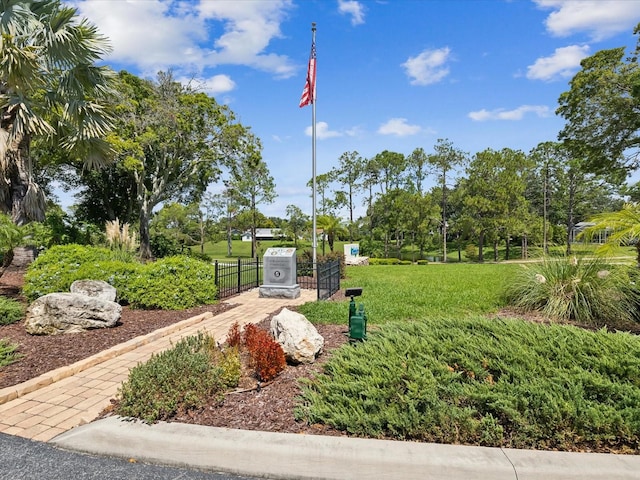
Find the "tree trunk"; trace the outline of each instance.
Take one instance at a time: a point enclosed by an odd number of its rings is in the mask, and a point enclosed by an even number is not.
[[[479,235],[478,248],[478,261],[479,263],[483,263],[484,259],[483,254],[484,240],[485,232],[481,231]]]
[[[140,250],[139,255],[142,260],[151,260],[153,256],[150,246],[150,233],[149,229],[150,215],[148,201],[144,200],[141,207],[140,214]]]
[[[511,235],[507,234],[506,239],[505,259],[505,260],[509,260],[510,258],[510,236]]]
[[[4,172],[4,182],[0,188],[1,208],[2,212],[9,214],[16,225],[21,226],[33,221],[43,222],[45,218],[45,201],[44,196],[38,185],[33,182],[29,147],[30,141],[29,136],[24,136],[21,140],[10,145],[5,155],[6,165]]]
[[[498,262],[499,258],[498,253],[498,238],[495,238],[493,244],[494,262]]]

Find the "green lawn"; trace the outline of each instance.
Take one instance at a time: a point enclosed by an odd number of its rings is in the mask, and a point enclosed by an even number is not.
[[[399,320],[418,320],[434,316],[460,317],[475,314],[482,314],[494,311],[504,305],[503,293],[505,284],[520,266],[511,264],[455,264],[347,267],[347,278],[341,282],[341,288],[354,287],[363,287],[363,295],[356,298],[357,303],[364,303],[369,322],[379,324]],[[345,304],[326,301],[303,305],[301,309],[310,321],[321,323],[340,323],[348,321]]]

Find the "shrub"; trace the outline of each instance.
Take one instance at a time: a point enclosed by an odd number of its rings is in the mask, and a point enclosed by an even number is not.
[[[572,320],[583,324],[599,326],[623,325],[628,322],[637,321],[639,294],[633,283],[631,276],[638,276],[637,272],[626,266],[608,264],[600,258],[585,259],[576,257],[559,259],[545,257],[542,262],[525,266],[520,270],[507,290],[506,295],[512,305],[525,311],[539,311],[550,319],[563,321]]]
[[[122,252],[114,252],[106,248],[70,244],[54,246],[42,252],[29,267],[25,275],[25,281],[22,293],[31,301],[48,293],[68,291],[71,284],[76,280],[88,278],[87,270],[97,273],[104,273],[99,262],[107,262],[115,260],[121,260]],[[78,273],[81,268],[83,272]]]
[[[0,339],[0,367],[2,367],[13,363],[23,356],[17,352],[19,345],[11,343],[6,339]]]
[[[468,260],[474,262],[478,260],[479,258],[479,253],[477,245],[469,244],[465,247],[465,255]]]
[[[258,377],[262,381],[266,382],[272,379],[285,368],[286,364],[284,353],[280,344],[273,339],[267,332],[250,323],[245,326],[244,333],[244,342],[251,357],[253,366]]]
[[[518,448],[563,449],[612,448],[637,452],[640,429],[640,338],[626,333],[592,332],[569,326],[535,324],[516,320],[491,320],[478,317],[466,319],[437,319],[421,322],[403,322],[383,325],[363,343],[346,345],[335,351],[324,367],[324,373],[306,383],[296,410],[296,417],[312,424],[323,423],[352,434],[373,437],[386,437],[443,443],[457,443]]]
[[[124,382],[119,391],[120,400],[116,408],[116,413],[123,416],[139,418],[149,423],[167,419],[179,411],[185,411],[203,405],[208,397],[212,396],[222,398],[225,388],[230,382],[234,366],[230,356],[219,365],[213,361],[216,355],[211,352],[215,342],[211,336],[200,332],[194,336],[183,338],[168,350],[152,356],[147,362],[132,368],[128,380]]]
[[[129,286],[129,302],[133,308],[150,309],[155,308],[173,310],[189,308],[195,306],[216,303],[218,291],[215,282],[215,267],[210,264],[184,256],[177,256],[164,258],[157,261],[144,265],[139,274],[134,278]]]
[[[400,260],[397,258],[370,258],[369,261],[370,265],[396,265],[400,264]]]
[[[20,320],[24,315],[24,308],[22,304],[16,300],[10,299],[4,297],[0,297],[0,325],[6,325],[14,323]]]
[[[236,320],[230,327],[228,331],[227,336],[226,342],[228,346],[233,347],[240,347],[242,344],[242,336],[238,322]]]
[[[428,260],[422,259],[418,259],[416,263],[418,265],[428,265],[430,262]]]
[[[182,247],[177,240],[160,234],[152,234],[150,240],[150,246],[152,253],[155,258],[159,258],[180,255],[182,251]]]

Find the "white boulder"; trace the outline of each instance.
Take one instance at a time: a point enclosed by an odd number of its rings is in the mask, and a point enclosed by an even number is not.
[[[28,333],[38,335],[51,335],[82,332],[86,330],[92,329],[113,327],[121,317],[122,307],[117,303],[86,295],[74,293],[51,293],[37,299],[27,308],[26,314],[25,327]]]
[[[77,280],[72,283],[70,287],[70,292],[75,293],[82,294],[108,301],[113,302],[116,300],[116,295],[117,293],[115,287],[106,282],[98,280],[83,279],[85,280]]]
[[[295,364],[303,363],[308,364],[314,362],[317,355],[321,354],[324,343],[324,338],[320,335],[315,327],[308,321],[304,315],[284,308],[281,312],[272,318],[270,328],[273,337],[279,342],[282,347],[288,362]]]

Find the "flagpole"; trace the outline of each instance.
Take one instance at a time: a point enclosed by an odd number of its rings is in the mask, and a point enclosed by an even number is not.
[[[316,202],[316,192],[317,188],[316,181],[316,87],[315,77],[311,92],[312,97],[312,232],[312,249],[313,267],[314,277],[317,273],[317,225]],[[312,45],[315,45],[316,27],[316,23],[312,21]]]

